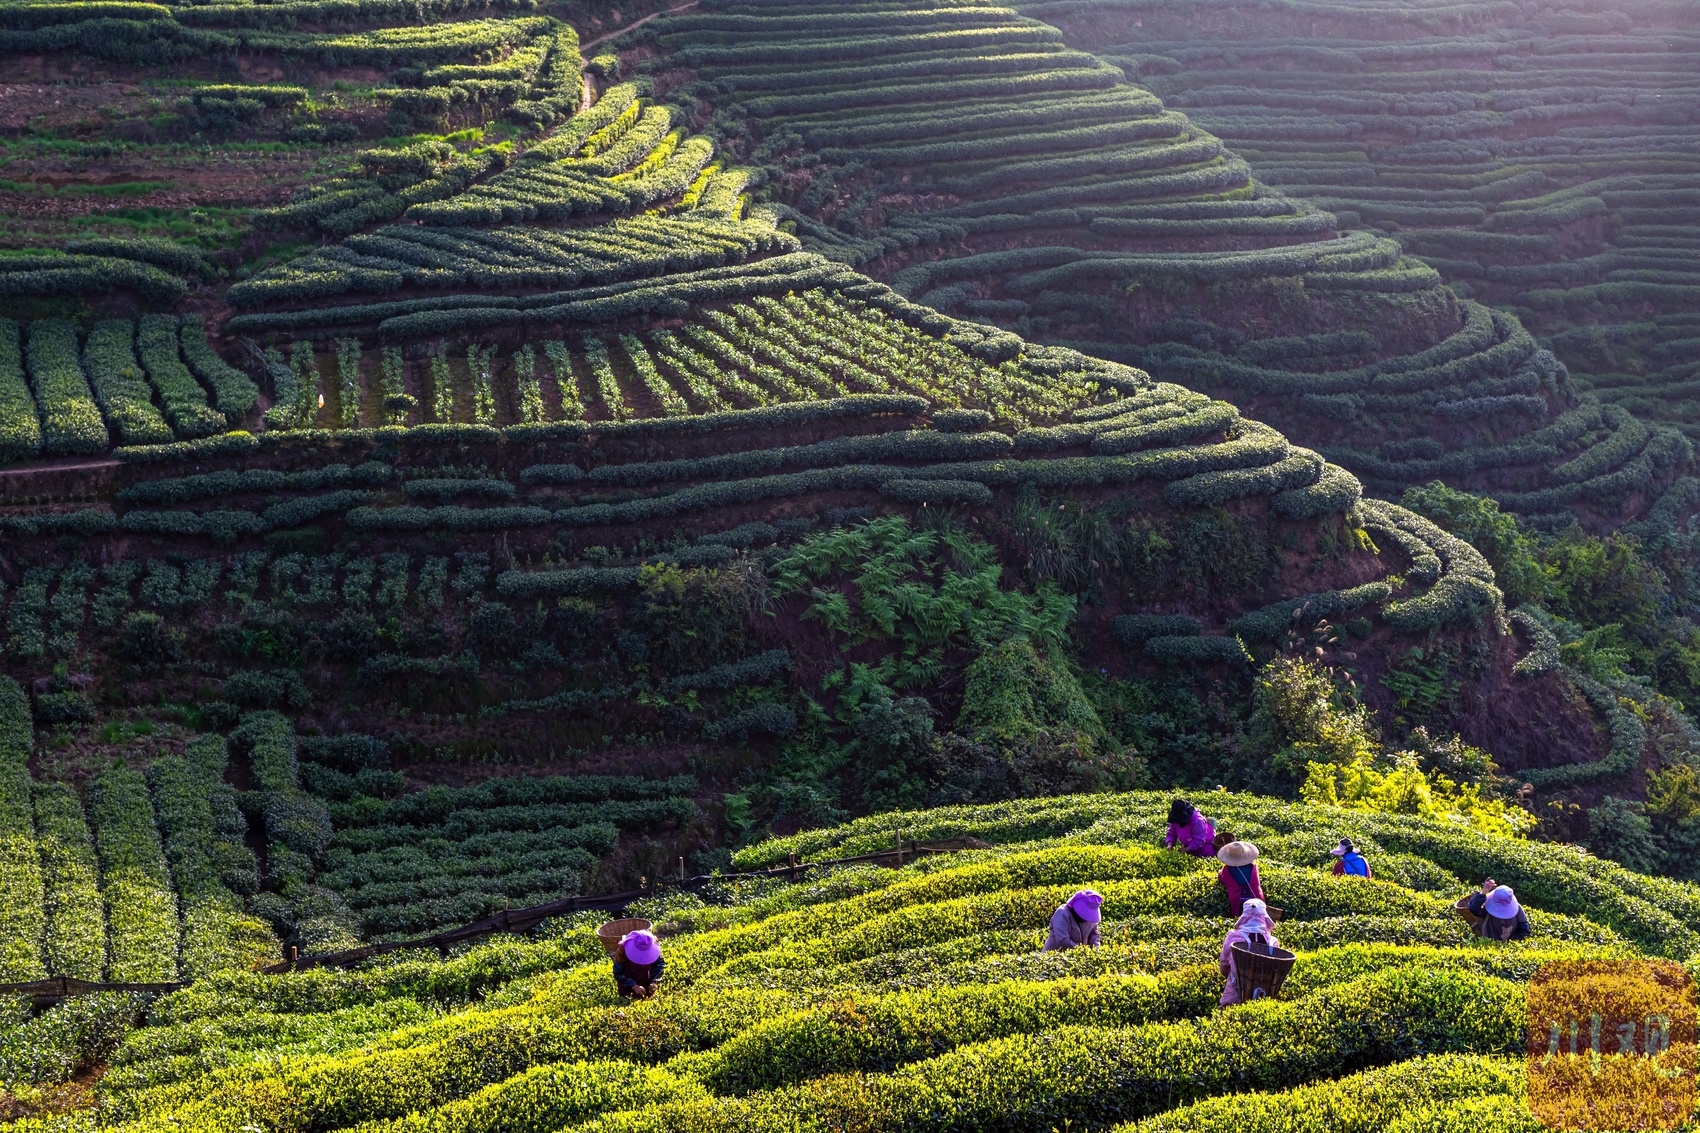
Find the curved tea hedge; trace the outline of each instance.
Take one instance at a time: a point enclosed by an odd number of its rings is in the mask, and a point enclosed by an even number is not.
[[[361,971],[318,970],[279,977],[221,974],[161,1000],[122,1043],[103,1082],[103,1126],[138,1131],[168,1123],[221,1124],[263,1112],[279,1129],[360,1128],[470,1133],[497,1128],[704,1129],[740,1124],[814,1127],[814,1114],[877,1129],[1049,1129],[1054,1122],[1140,1122],[1128,1130],[1240,1128],[1338,1109],[1342,1128],[1371,1130],[1421,1116],[1424,1128],[1465,1129],[1482,1106],[1521,1121],[1526,982],[1544,962],[1684,955],[1700,940],[1700,902],[1690,886],[1652,880],[1560,847],[1532,845],[1415,819],[1286,804],[1226,793],[1205,799],[1208,813],[1261,846],[1269,897],[1287,910],[1277,933],[1299,956],[1280,1000],[1219,1010],[1216,950],[1230,920],[1208,864],[1158,847],[1168,798],[1147,793],[1069,797],[882,815],[758,844],[737,855],[743,867],[887,847],[895,824],[912,838],[972,837],[991,847],[887,869],[861,865],[788,883],[736,886],[638,908],[662,921],[669,976],[652,1002],[620,1002],[587,919],[569,920],[531,940],[493,941],[448,959],[421,958]],[[1470,938],[1450,902],[1485,872],[1516,886],[1536,930],[1530,941],[1498,946]],[[1105,894],[1104,948],[1042,954],[1037,949],[1055,905],[1085,885]],[[1433,890],[1328,875],[1328,848],[1345,833],[1386,873],[1425,878]]]

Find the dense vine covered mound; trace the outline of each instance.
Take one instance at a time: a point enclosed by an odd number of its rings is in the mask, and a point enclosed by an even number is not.
[[[1229,921],[1211,863],[1157,848],[1168,801],[1154,794],[1094,796],[884,815],[751,847],[738,857],[745,867],[888,847],[897,827],[905,840],[971,835],[992,848],[926,859],[896,870],[857,866],[795,883],[730,881],[701,898],[658,896],[638,908],[660,924],[669,969],[662,994],[650,1003],[622,1004],[586,918],[558,924],[536,939],[482,944],[450,958],[404,956],[359,971],[220,975],[158,1000],[111,1054],[96,1108],[71,1115],[55,1128],[270,1130],[705,1130],[709,1129],[1046,1130],[1055,1127],[1199,1129],[1310,1129],[1325,1111],[1329,1130],[1539,1129],[1522,1104],[1526,981],[1543,963],[1574,958],[1688,957],[1700,943],[1700,895],[1690,886],[1643,877],[1563,847],[1533,845],[1420,820],[1300,806],[1223,793],[1201,799],[1208,814],[1262,847],[1264,887],[1285,913],[1278,935],[1299,957],[1281,1000],[1218,1011],[1217,951]],[[1516,887],[1535,927],[1530,940],[1505,946],[1472,939],[1450,904],[1485,873]],[[1049,913],[1081,885],[1105,894],[1103,949],[1039,953]],[[1371,858],[1377,880],[1331,878],[1327,848],[1348,833]]]

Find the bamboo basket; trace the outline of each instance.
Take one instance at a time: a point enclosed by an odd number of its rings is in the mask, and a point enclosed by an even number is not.
[[[1232,946],[1234,978],[1238,995],[1241,1002],[1277,997],[1295,961],[1294,953],[1272,945],[1268,954],[1249,950],[1243,943],[1236,941]]]
[[[621,943],[624,937],[632,932],[652,929],[651,921],[640,918],[623,918],[607,922],[597,928],[596,935],[610,957],[616,957],[620,954]]]

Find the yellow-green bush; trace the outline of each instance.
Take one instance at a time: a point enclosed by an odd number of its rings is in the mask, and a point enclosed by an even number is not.
[[[910,838],[970,835],[1006,846],[922,859],[895,871],[862,865],[792,883],[731,883],[707,902],[675,901],[659,918],[670,968],[659,998],[622,1003],[585,918],[563,938],[495,943],[443,962],[423,956],[368,970],[269,977],[224,972],[157,1004],[154,1026],[131,1035],[103,1089],[102,1122],[130,1133],[253,1125],[285,1133],[361,1127],[362,1133],[493,1133],[494,1129],[703,1130],[1029,1131],[1135,1121],[1123,1133],[1165,1129],[1344,1130],[1517,1128],[1519,1095],[1504,1085],[1524,1040],[1524,983],[1541,963],[1679,948],[1695,911],[1693,890],[1543,847],[1416,819],[1219,794],[1198,798],[1206,813],[1261,846],[1265,891],[1287,912],[1276,933],[1299,957],[1280,1000],[1218,1010],[1217,950],[1230,922],[1211,862],[1157,849],[1167,797],[1149,794],[1054,799],[880,817],[778,843],[829,849],[884,848],[898,823]],[[1536,935],[1512,946],[1476,940],[1451,908],[1452,889],[1484,869],[1518,880]],[[1049,914],[1083,885],[1105,894],[1104,947],[1039,953]],[[1428,889],[1327,874],[1328,847],[1342,834]],[[385,806],[448,806],[445,798]]]

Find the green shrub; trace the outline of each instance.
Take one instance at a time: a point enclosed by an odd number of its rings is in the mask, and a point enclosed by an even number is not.
[[[754,734],[769,735],[783,738],[795,732],[798,726],[797,714],[785,705],[769,702],[752,706],[724,719],[709,722],[703,729],[704,738],[711,741],[737,740],[744,741]]]
[[[18,324],[9,320],[0,320],[0,462],[9,462],[31,458],[39,452],[42,443],[41,428],[34,399],[24,377]]]
[[[90,331],[83,351],[83,364],[91,383],[96,400],[119,443],[125,445],[159,444],[173,441],[173,433],[152,401],[152,395],[133,349],[134,326],[129,320],[109,320],[96,324]]]
[[[1278,1092],[1238,1093],[1197,1101],[1120,1128],[1116,1133],[1232,1133],[1253,1128],[1261,1133],[1300,1133],[1313,1127],[1318,1116],[1325,1115],[1330,1133],[1378,1133],[1410,1122],[1413,1129],[1462,1100],[1503,1110],[1516,1108],[1526,1073],[1521,1064],[1497,1056],[1435,1054],[1321,1083]]]
[[[236,431],[193,441],[180,441],[167,444],[120,448],[112,453],[120,462],[144,464],[199,459],[215,456],[241,455],[252,451],[260,446],[258,438],[244,431]]]
[[[208,343],[204,321],[197,316],[187,316],[182,321],[180,331],[182,357],[196,376],[212,390],[218,411],[224,416],[227,425],[233,427],[241,423],[258,402],[258,388],[246,374],[224,362]]]
[[[39,296],[101,294],[117,290],[132,290],[145,302],[170,306],[182,298],[188,289],[181,279],[155,266],[128,259],[100,256],[47,253],[0,259],[0,295]],[[131,23],[130,27],[141,32],[141,43],[124,46],[123,54],[137,54],[131,61],[144,62],[146,51],[161,45],[146,43],[148,27],[173,28],[171,24],[161,23],[150,25]],[[64,38],[64,32],[74,34],[80,28],[120,29],[125,21],[97,21],[46,32],[50,38]],[[41,36],[45,33],[0,33],[0,50],[8,50],[4,45],[21,37]]]
[[[1307,630],[1321,620],[1338,618],[1368,605],[1385,601],[1391,593],[1391,587],[1386,582],[1373,582],[1346,590],[1331,590],[1284,600],[1245,614],[1229,623],[1228,629],[1243,638],[1268,640],[1276,638],[1289,629]]]
[[[554,776],[538,779],[492,779],[473,787],[461,788],[433,787],[387,803],[362,815],[361,825],[385,823],[435,825],[448,821],[453,812],[512,806],[663,799],[691,794],[696,788],[696,780],[688,775],[662,779],[646,779],[633,776],[591,776]]]
[[[1198,619],[1189,615],[1161,615],[1136,614],[1118,616],[1112,623],[1112,635],[1120,642],[1127,645],[1142,645],[1150,639],[1158,637],[1178,637],[1201,634],[1202,626]]]
[[[121,238],[93,237],[68,241],[65,246],[67,252],[134,260],[154,265],[181,276],[197,276],[208,283],[217,278],[217,269],[196,249],[163,239],[140,237]],[[307,93],[300,88],[240,87],[199,87],[192,97],[198,99],[209,97],[236,97],[238,91],[244,97],[268,98],[272,96],[254,92],[270,92],[294,89],[297,101]]]
[[[703,1085],[660,1068],[642,1067],[623,1061],[579,1062],[539,1066],[484,1089],[464,1099],[389,1122],[368,1126],[372,1133],[494,1133],[547,1133],[607,1111],[688,1099],[707,1099]]]
[[[42,952],[48,973],[98,981],[106,971],[106,928],[99,886],[97,859],[80,797],[70,785],[63,783],[37,783],[34,788],[35,823],[41,862],[47,923]]]
[[[13,1089],[69,1081],[82,1068],[103,1063],[140,1016],[139,1004],[134,996],[108,993],[75,997],[9,1030],[0,1041],[0,1079]]]
[[[275,941],[263,924],[243,914],[241,899],[224,884],[224,874],[238,858],[252,863],[252,854],[239,841],[220,846],[211,799],[222,780],[224,740],[214,735],[195,742],[217,754],[197,765],[179,757],[168,757],[151,764],[147,773],[164,850],[183,909],[182,971],[192,980],[225,968],[245,969],[275,953]]]
[[[1212,966],[1201,965],[1158,976],[1108,976],[1029,983],[998,982],[884,996],[847,996],[829,1006],[808,1008],[761,1023],[688,1064],[692,1073],[718,1094],[743,1094],[837,1073],[888,1071],[962,1046],[1012,1034],[1040,1032],[1079,1023],[1109,1027],[1130,1026],[1161,1019],[1207,1014],[1221,993],[1221,978]]]
[[[38,320],[30,325],[27,349],[29,373],[41,415],[42,453],[49,455],[90,454],[104,452],[110,441],[80,364],[76,330],[67,320]]]
[[[225,426],[224,418],[207,406],[205,392],[179,358],[177,320],[171,316],[149,315],[142,319],[138,327],[137,343],[141,360],[150,382],[159,396],[165,415],[180,439],[193,439],[221,431]]]
[[[741,1099],[718,1099],[710,1106],[675,1103],[653,1107],[645,1113],[648,1129],[695,1129],[724,1122],[764,1124],[801,1107],[843,1115],[870,1129],[939,1130],[1042,1129],[1063,1118],[1105,1122],[1140,1117],[1220,1090],[1279,1088],[1435,1051],[1505,1055],[1521,1049],[1525,1009],[1519,988],[1491,977],[1468,978],[1432,972],[1393,972],[1326,989],[1300,1002],[1258,1004],[1200,1020],[1119,1029],[1072,1026],[978,1044],[907,1067],[888,1076],[834,1078]],[[587,1124],[586,1128],[620,1128],[618,1120]]]
[[[31,3],[9,4],[0,10],[0,26],[13,29],[37,29],[58,24],[100,19],[147,20],[168,20],[172,18],[172,10],[164,5],[128,0],[83,0],[76,3]]]
[[[964,480],[916,480],[894,479],[880,485],[880,494],[905,502],[946,506],[954,504],[975,505],[991,504],[993,498],[991,490],[981,483]]]
[[[89,788],[89,805],[105,903],[109,948],[108,975],[112,980],[147,982],[170,981],[177,979],[179,940],[178,909],[143,775],[117,766],[99,774]]]
[[[41,865],[36,847],[29,771],[26,765],[35,743],[28,700],[20,687],[9,678],[0,678],[0,968],[7,980],[24,981],[47,974],[43,966],[43,937],[46,929]]]
[[[1317,480],[1309,485],[1280,492],[1273,497],[1272,506],[1277,513],[1295,519],[1308,519],[1327,514],[1349,512],[1362,497],[1362,487],[1357,478],[1339,466],[1325,463]]]
[[[1251,662],[1244,646],[1237,636],[1212,637],[1188,635],[1184,636],[1153,636],[1144,641],[1144,651],[1146,655],[1160,662],[1224,663],[1234,665],[1245,665]]]

